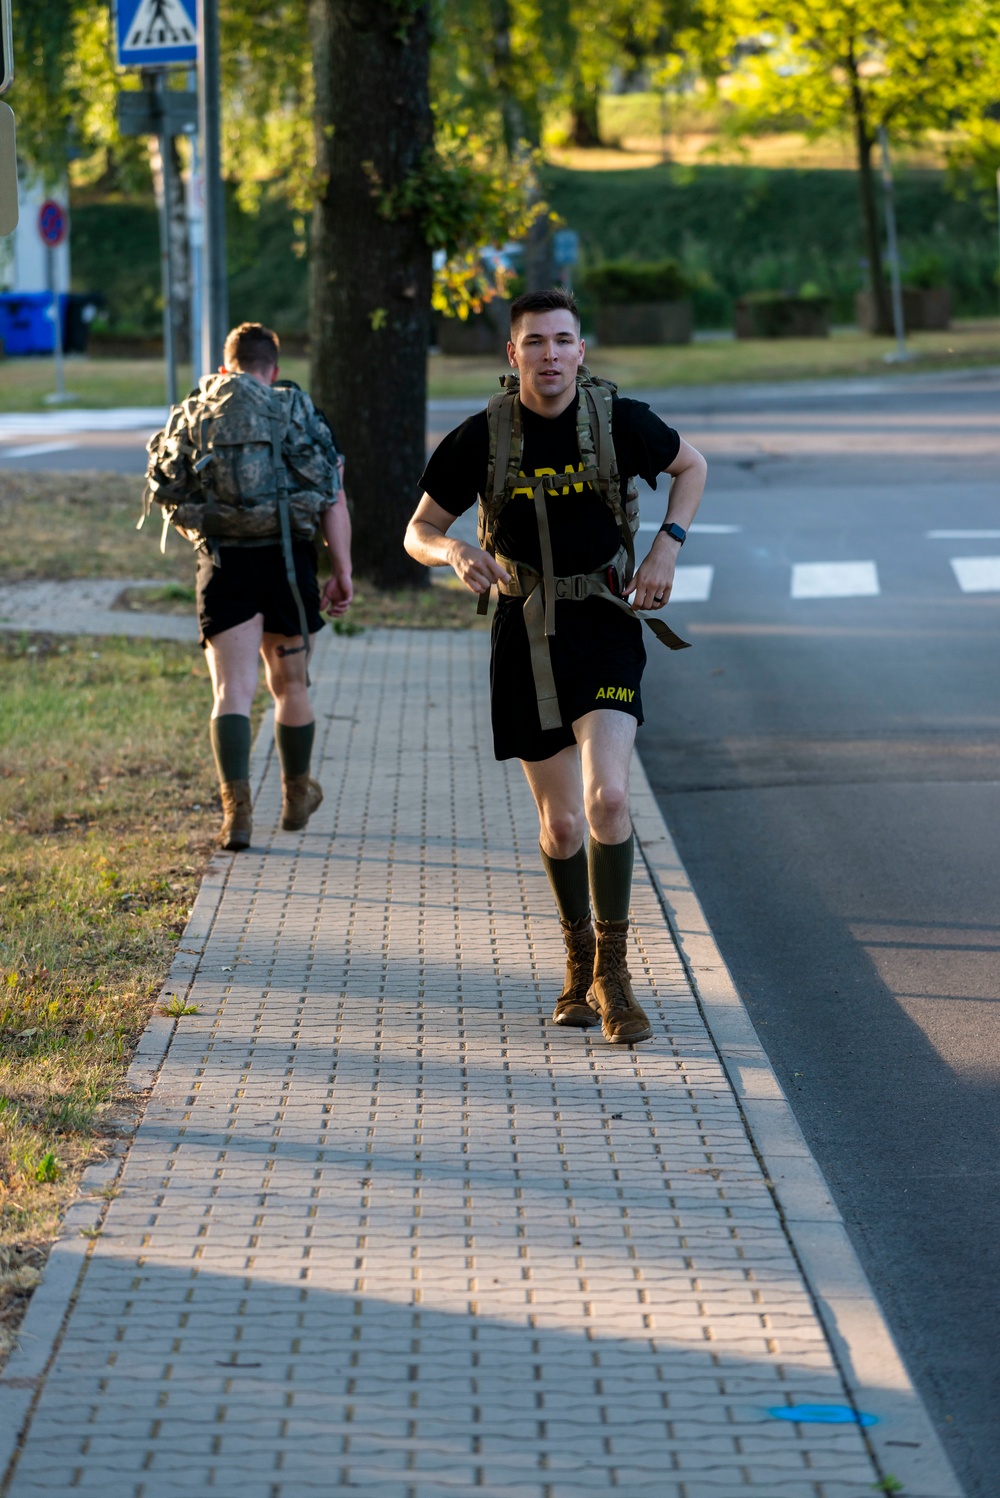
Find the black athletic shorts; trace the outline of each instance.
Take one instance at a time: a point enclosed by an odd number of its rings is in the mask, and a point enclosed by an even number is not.
[[[530,650],[522,616],[523,600],[500,597],[493,623],[491,663],[491,707],[495,757],[499,760],[514,758],[530,761],[545,760],[576,742],[571,723],[592,710],[606,708],[629,714],[642,724],[641,679],[646,659],[641,622],[600,598],[556,602],[556,633],[550,640],[553,671],[564,727],[542,731],[530,661]]]
[[[293,637],[301,634],[298,610],[287,578],[282,547],[279,543],[272,546],[253,547],[221,546],[219,550],[221,565],[216,566],[210,556],[200,552],[197,557],[196,600],[202,646],[213,636],[263,614],[265,632]],[[320,613],[316,547],[312,541],[292,540],[297,582],[304,606],[310,634],[321,630],[325,621]]]

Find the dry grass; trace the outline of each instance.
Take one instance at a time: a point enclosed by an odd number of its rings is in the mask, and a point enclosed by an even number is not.
[[[154,514],[139,532],[135,529],[140,511],[141,481],[128,475],[94,472],[73,473],[0,471],[0,583],[31,579],[110,578],[161,578],[190,584],[193,574],[190,546],[171,536],[164,556],[159,551],[160,524]]]
[[[217,816],[217,795],[207,737],[209,685],[200,653],[190,647],[145,641],[60,639],[38,634],[30,638],[0,637],[0,942],[0,1355],[8,1344],[83,1165],[105,1156],[112,1139],[134,1127],[137,1104],[123,1089],[124,1070],[169,967],[210,853]]]
[[[162,587],[125,589],[117,605],[124,610],[192,615],[195,600],[193,551],[189,544],[171,532],[164,557],[158,549],[159,523],[154,516],[139,534],[136,530],[135,480],[115,474],[0,473],[0,583],[31,579],[110,578],[164,578]],[[436,587],[414,590],[386,591],[359,579],[354,605],[338,632],[348,633],[371,627],[481,628],[472,595],[435,574]],[[328,554],[320,547],[321,573]]]

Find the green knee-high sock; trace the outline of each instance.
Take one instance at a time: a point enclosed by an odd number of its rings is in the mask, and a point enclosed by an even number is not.
[[[569,923],[577,922],[590,915],[590,897],[586,849],[582,847],[568,858],[555,858],[548,855],[540,848],[541,858],[555,896],[560,918]]]
[[[228,782],[248,779],[251,742],[251,724],[249,716],[237,714],[226,714],[212,719],[210,727],[211,742],[220,782]]]
[[[626,841],[614,845],[604,844],[591,837],[589,848],[589,875],[595,915],[599,921],[618,922],[628,920],[634,856],[634,837],[631,833]]]
[[[281,723],[275,724],[275,739],[283,777],[287,779],[309,773],[315,733],[315,721],[309,724],[292,726]]]

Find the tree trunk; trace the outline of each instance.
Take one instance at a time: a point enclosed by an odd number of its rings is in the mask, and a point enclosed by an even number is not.
[[[168,208],[168,252],[170,260],[173,293],[170,311],[175,357],[179,360],[190,359],[191,274],[187,212],[182,167],[176,139],[170,138],[172,170],[170,174],[171,198]],[[163,164],[161,158],[159,137],[149,137],[149,156],[155,196],[158,208],[162,207],[164,184]]]
[[[353,506],[355,566],[380,587],[424,583],[427,574],[402,549],[402,533],[418,497],[416,488],[426,454],[426,380],[432,259],[417,211],[383,217],[379,205],[419,169],[434,137],[429,98],[429,4],[424,0],[310,0],[310,25],[314,64],[316,175],[310,266],[311,389],[316,404],[327,413],[346,455],[346,485]]]
[[[528,139],[528,127],[516,87],[515,66],[510,37],[512,20],[510,0],[490,0],[489,11],[492,37],[493,71],[497,91],[505,148],[511,158],[519,153]]]
[[[597,93],[589,91],[580,79],[575,79],[574,83],[571,106],[571,141],[574,146],[585,148],[598,147],[602,145],[599,115],[599,97]]]
[[[889,295],[884,276],[880,229],[876,198],[875,175],[872,164],[873,139],[869,131],[862,93],[851,59],[851,98],[858,168],[858,178],[864,237],[869,270],[869,278],[875,316],[875,332],[887,334],[892,332],[892,316]]]

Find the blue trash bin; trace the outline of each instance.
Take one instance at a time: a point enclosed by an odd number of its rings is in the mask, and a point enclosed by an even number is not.
[[[5,353],[10,356],[39,355],[53,354],[55,347],[55,330],[52,315],[52,294],[48,292],[30,293],[6,293],[0,296],[0,335]],[[65,328],[66,295],[62,293],[59,298]]]

